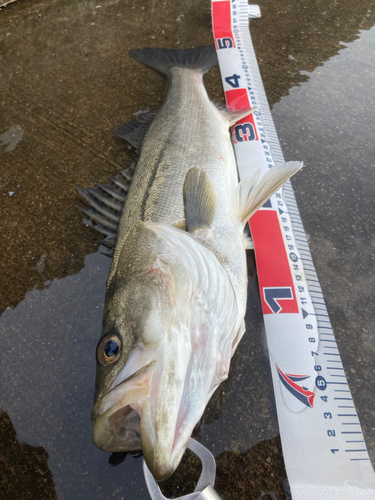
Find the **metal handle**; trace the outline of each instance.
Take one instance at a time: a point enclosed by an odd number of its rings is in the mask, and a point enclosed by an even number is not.
[[[191,438],[187,446],[191,451],[199,457],[202,463],[202,471],[195,489],[193,493],[179,497],[180,500],[222,500],[219,494],[214,490],[213,486],[215,482],[216,470],[216,465],[214,457],[205,447],[195,440]],[[152,500],[169,500],[162,493],[158,485],[146,464],[145,460],[143,460],[143,469],[147,487]]]
[[[210,485],[209,485],[200,493],[198,497],[196,497],[196,500],[222,500],[221,496],[217,493],[215,489]],[[186,497],[181,497],[184,498]]]

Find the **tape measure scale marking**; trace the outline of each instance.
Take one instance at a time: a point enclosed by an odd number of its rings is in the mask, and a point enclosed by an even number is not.
[[[325,498],[336,499],[375,498],[375,476],[371,466],[360,425],[348,385],[294,196],[289,181],[250,221],[255,248],[261,296],[285,461],[294,500],[316,499],[318,494]],[[276,163],[284,160],[263,87],[248,27],[249,12],[254,12],[259,18],[259,9],[243,0],[212,0],[213,29],[223,84],[228,106],[242,109],[245,102],[260,109],[251,118],[247,117],[233,127],[232,134],[241,179],[260,167],[264,173]]]

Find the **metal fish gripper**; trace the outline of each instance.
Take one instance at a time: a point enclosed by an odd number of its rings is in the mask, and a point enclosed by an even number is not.
[[[222,500],[221,496],[216,491],[213,486],[214,486],[216,473],[216,465],[215,460],[210,451],[205,448],[202,444],[191,438],[187,446],[193,453],[199,457],[202,463],[202,471],[195,489],[194,492],[177,498],[177,500]],[[163,495],[158,484],[149,470],[146,464],[145,460],[143,460],[143,470],[148,490],[152,500],[170,500]]]

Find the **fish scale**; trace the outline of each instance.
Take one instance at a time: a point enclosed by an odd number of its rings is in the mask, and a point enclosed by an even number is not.
[[[216,106],[210,102],[200,75],[190,70],[174,68],[170,77],[167,99],[151,124],[144,141],[140,158],[128,193],[127,202],[121,217],[109,280],[114,276],[122,246],[132,228],[141,221],[163,222],[168,224],[185,227],[185,218],[183,196],[183,186],[188,170],[194,166],[203,166],[213,185],[215,192],[219,192],[217,218],[230,211],[230,186],[236,177],[236,165],[232,149],[228,140],[227,123]],[[227,164],[228,177],[222,175],[221,165]]]

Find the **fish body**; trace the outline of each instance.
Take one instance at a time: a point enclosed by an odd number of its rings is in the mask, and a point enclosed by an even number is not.
[[[193,167],[203,168],[210,180],[217,197],[218,209],[214,219],[226,224],[227,236],[231,233],[238,235],[238,231],[231,227],[231,222],[237,222],[231,210],[231,199],[238,183],[236,163],[228,132],[229,127],[228,114],[222,112],[209,99],[203,83],[202,71],[181,67],[171,67],[168,76],[168,94],[165,102],[151,124],[143,142],[140,156],[120,222],[117,241],[109,277],[109,283],[115,275],[121,250],[132,228],[141,221],[146,222],[150,221],[163,223],[186,229],[186,221],[183,198],[183,187],[187,173]],[[212,64],[216,63],[215,49],[210,46],[207,50]]]
[[[231,357],[244,332],[247,286],[245,246],[243,229],[247,220],[301,165],[296,162],[275,167],[260,180],[258,174],[239,184],[234,154],[229,135],[229,126],[239,118],[217,108],[208,98],[202,79],[203,73],[216,63],[215,48],[202,47],[180,51],[144,49],[130,53],[134,58],[165,73],[168,78],[168,92],[165,102],[151,123],[142,142],[140,156],[120,220],[113,260],[108,279],[102,336],[97,349],[97,369],[93,440],[101,448],[109,452],[142,449],[148,467],[159,481],[169,477],[178,465],[194,427],[199,420],[211,395],[228,374]]]

